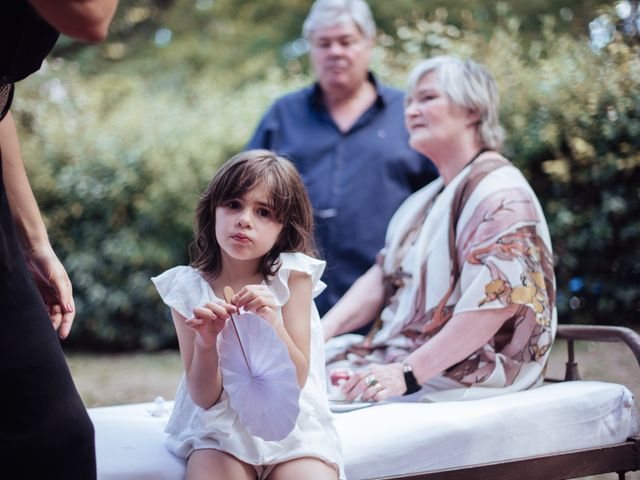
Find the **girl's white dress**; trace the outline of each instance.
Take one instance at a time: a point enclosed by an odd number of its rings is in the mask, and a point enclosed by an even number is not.
[[[174,406],[166,428],[168,449],[177,455],[186,459],[196,449],[215,449],[226,452],[251,465],[267,466],[302,457],[315,457],[335,466],[339,472],[341,479],[345,478],[339,437],[335,428],[327,397],[323,333],[317,309],[312,301],[311,310],[311,328],[310,365],[308,379],[300,395],[300,410],[294,430],[281,441],[267,441],[251,435],[240,422],[237,413],[230,407],[228,395],[223,389],[219,402],[207,410],[195,405],[191,399],[184,374],[177,389]],[[152,279],[163,301],[186,318],[193,318],[193,308],[218,299],[209,285],[195,268],[188,266],[177,266]],[[280,308],[289,300],[288,280],[291,270],[309,274],[312,279],[314,299],[326,286],[320,279],[326,263],[301,253],[281,253],[281,267],[268,286],[274,295]]]

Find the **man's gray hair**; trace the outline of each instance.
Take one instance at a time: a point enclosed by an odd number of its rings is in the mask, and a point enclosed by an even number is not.
[[[495,80],[486,68],[470,59],[462,60],[453,56],[437,56],[423,61],[416,65],[409,76],[408,89],[408,95],[413,95],[421,79],[431,72],[436,72],[439,89],[456,105],[478,114],[479,118],[478,131],[479,140],[484,147],[498,151],[502,146],[504,139],[504,130],[500,124],[499,117],[499,96]]]
[[[303,24],[303,37],[309,41],[314,31],[320,28],[331,27],[349,21],[353,21],[366,39],[374,40],[376,33],[376,26],[370,9],[367,3],[363,0],[316,0],[313,4],[308,15]]]

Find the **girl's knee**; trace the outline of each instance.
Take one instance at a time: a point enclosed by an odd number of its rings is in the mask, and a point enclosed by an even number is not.
[[[222,479],[255,480],[257,477],[255,469],[237,458],[227,453],[213,449],[201,449],[193,452],[189,457],[187,464],[186,480],[207,480]]]
[[[311,457],[303,457],[279,464],[272,472],[269,476],[267,480],[295,480],[301,478],[305,478],[305,480],[338,480],[338,473],[336,467],[325,462],[317,458]]]

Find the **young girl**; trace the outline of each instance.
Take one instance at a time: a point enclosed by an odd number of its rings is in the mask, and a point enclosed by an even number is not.
[[[239,154],[224,164],[208,186],[197,206],[191,266],[177,266],[152,279],[162,299],[171,309],[185,371],[177,392],[173,411],[167,426],[169,449],[177,455],[188,459],[186,479],[331,479],[344,478],[339,439],[333,423],[327,400],[324,372],[324,343],[319,317],[313,299],[325,286],[320,280],[325,263],[310,256],[313,252],[311,207],[302,182],[294,166],[288,161],[266,150],[254,150]],[[295,368],[301,391],[299,401],[300,412],[293,430],[281,442],[267,441],[251,435],[238,419],[238,414],[231,408],[218,362],[218,336],[231,314],[237,313],[240,308],[258,315],[271,325],[287,348]],[[236,292],[230,304],[224,301],[224,286],[229,286]]]

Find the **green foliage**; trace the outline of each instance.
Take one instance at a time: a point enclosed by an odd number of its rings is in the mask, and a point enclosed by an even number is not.
[[[78,312],[71,343],[83,347],[151,350],[175,344],[175,337],[166,307],[160,302],[149,278],[172,266],[187,263],[195,201],[221,162],[242,149],[265,109],[278,96],[310,82],[299,59],[278,67],[258,58],[257,65],[238,55],[235,59],[219,45],[224,68],[206,58],[198,43],[180,42],[176,50],[162,52],[163,61],[191,54],[195,67],[157,69],[152,79],[146,67],[134,76],[119,65],[100,75],[84,76],[72,60],[52,60],[47,71],[20,84],[14,109],[22,134],[24,157],[55,248],[72,277]],[[498,81],[502,97],[502,119],[508,133],[506,153],[531,181],[546,212],[555,249],[561,320],[626,324],[637,318],[640,302],[640,104],[640,62],[637,48],[617,38],[603,51],[593,52],[584,40],[559,32],[551,16],[539,19],[543,27],[538,38],[523,40],[522,23],[502,6],[492,12],[498,23],[489,33],[469,23],[450,24],[445,10],[438,10],[426,17],[409,15],[393,22],[395,30],[381,35],[373,68],[386,82],[403,87],[410,67],[429,55],[448,53],[472,57],[488,66]],[[242,1],[237,15],[261,17],[269,7]],[[186,5],[185,0],[177,0],[170,5]]]
[[[265,69],[272,65],[286,67],[288,61],[283,51],[288,43],[293,42],[301,36],[301,27],[313,0],[155,0],[120,0],[118,11],[111,28],[108,41],[98,46],[89,46],[66,39],[59,41],[54,54],[79,62],[84,72],[96,73],[106,69],[112,72],[147,75],[150,82],[171,72],[173,78],[190,75],[203,69],[215,68],[217,79],[225,85],[236,86],[262,76]],[[601,2],[597,0],[540,0],[495,2],[491,0],[435,0],[419,2],[412,0],[368,0],[379,31],[392,35],[403,19],[419,19],[435,17],[459,28],[469,29],[490,35],[496,22],[506,10],[521,18],[521,41],[529,42],[540,37],[543,16],[549,14],[559,16],[558,29],[578,35],[586,34],[586,24],[594,15],[594,10]],[[167,44],[155,45],[156,32],[166,28],[172,34]],[[158,73],[158,65],[163,65],[164,71]]]

